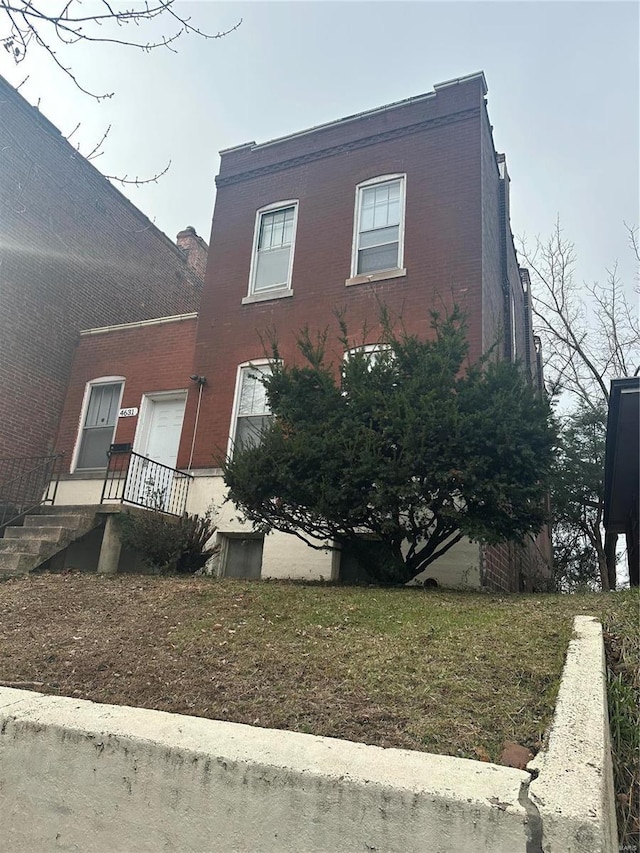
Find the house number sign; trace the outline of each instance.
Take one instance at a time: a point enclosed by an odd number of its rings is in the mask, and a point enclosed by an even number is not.
[[[138,407],[133,407],[131,408],[120,408],[118,415],[119,418],[134,417],[138,415]]]

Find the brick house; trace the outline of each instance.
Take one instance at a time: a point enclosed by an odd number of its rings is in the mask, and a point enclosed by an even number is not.
[[[121,418],[109,437],[144,450],[155,427],[145,401],[160,402],[161,392],[182,403],[180,436],[173,432],[175,467],[192,475],[187,509],[201,513],[212,503],[219,508],[220,571],[226,575],[333,579],[340,575],[340,554],[313,550],[294,537],[276,533],[262,539],[238,519],[234,507],[224,503],[224,484],[215,460],[268,415],[255,368],[268,369],[259,333],[276,328],[284,360],[296,360],[295,333],[305,324],[320,329],[332,324],[335,307],[346,307],[351,329],[369,326],[375,343],[379,302],[401,316],[409,333],[430,335],[430,308],[460,304],[468,311],[470,355],[474,359],[497,341],[503,357],[520,360],[531,381],[541,386],[540,350],[532,331],[527,272],[519,269],[509,221],[509,179],[504,156],[496,154],[485,100],[487,89],[483,73],[436,85],[435,91],[261,144],[251,142],[222,152],[206,275],[197,325],[191,317],[169,318],[169,325],[94,330],[82,335],[57,442],[73,461],[62,495],[65,503],[76,503],[89,487],[90,479],[78,461],[91,381],[107,372],[124,385],[123,404],[137,411],[133,418]],[[463,540],[426,571],[424,578],[443,584],[508,590],[531,589],[536,575],[548,575],[550,560],[549,536],[545,533],[525,544],[490,548]],[[162,367],[154,348],[168,329],[180,343],[172,366]],[[187,368],[187,339],[195,340]]]
[[[80,330],[196,311],[199,304],[207,247],[191,228],[180,233],[176,246],[79,153],[46,118],[0,76],[0,312],[0,458],[40,457],[52,453]]]

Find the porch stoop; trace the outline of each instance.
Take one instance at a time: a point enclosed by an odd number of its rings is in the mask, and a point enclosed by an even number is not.
[[[47,506],[34,511],[24,516],[24,526],[6,526],[3,538],[0,538],[0,579],[4,579],[27,574],[41,565],[104,521],[105,516],[98,511],[103,507],[85,506],[65,506],[55,507]]]

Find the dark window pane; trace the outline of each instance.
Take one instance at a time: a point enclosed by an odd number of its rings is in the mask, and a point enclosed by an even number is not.
[[[117,384],[101,385],[97,385],[91,388],[91,393],[85,421],[85,427],[98,427],[115,426],[117,415],[117,408],[120,396],[121,384]]]
[[[107,453],[112,442],[114,429],[112,425],[108,427],[87,429],[83,431],[81,448],[77,464],[77,468],[81,469],[90,468],[107,468]]]
[[[390,269],[394,269],[398,267],[398,243],[391,243],[386,245],[365,249],[361,249],[358,253],[358,265],[357,274],[363,274]]]
[[[240,448],[259,445],[261,440],[261,435],[264,429],[268,426],[272,419],[272,415],[260,415],[262,416],[239,417],[237,421],[237,427],[235,440],[236,444]]]

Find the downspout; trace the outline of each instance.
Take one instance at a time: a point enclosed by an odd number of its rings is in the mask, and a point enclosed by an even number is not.
[[[187,470],[191,470],[199,418],[203,388],[206,383],[206,379],[204,376],[192,375],[188,378],[197,383],[199,387],[197,407],[196,412],[189,459]]]

